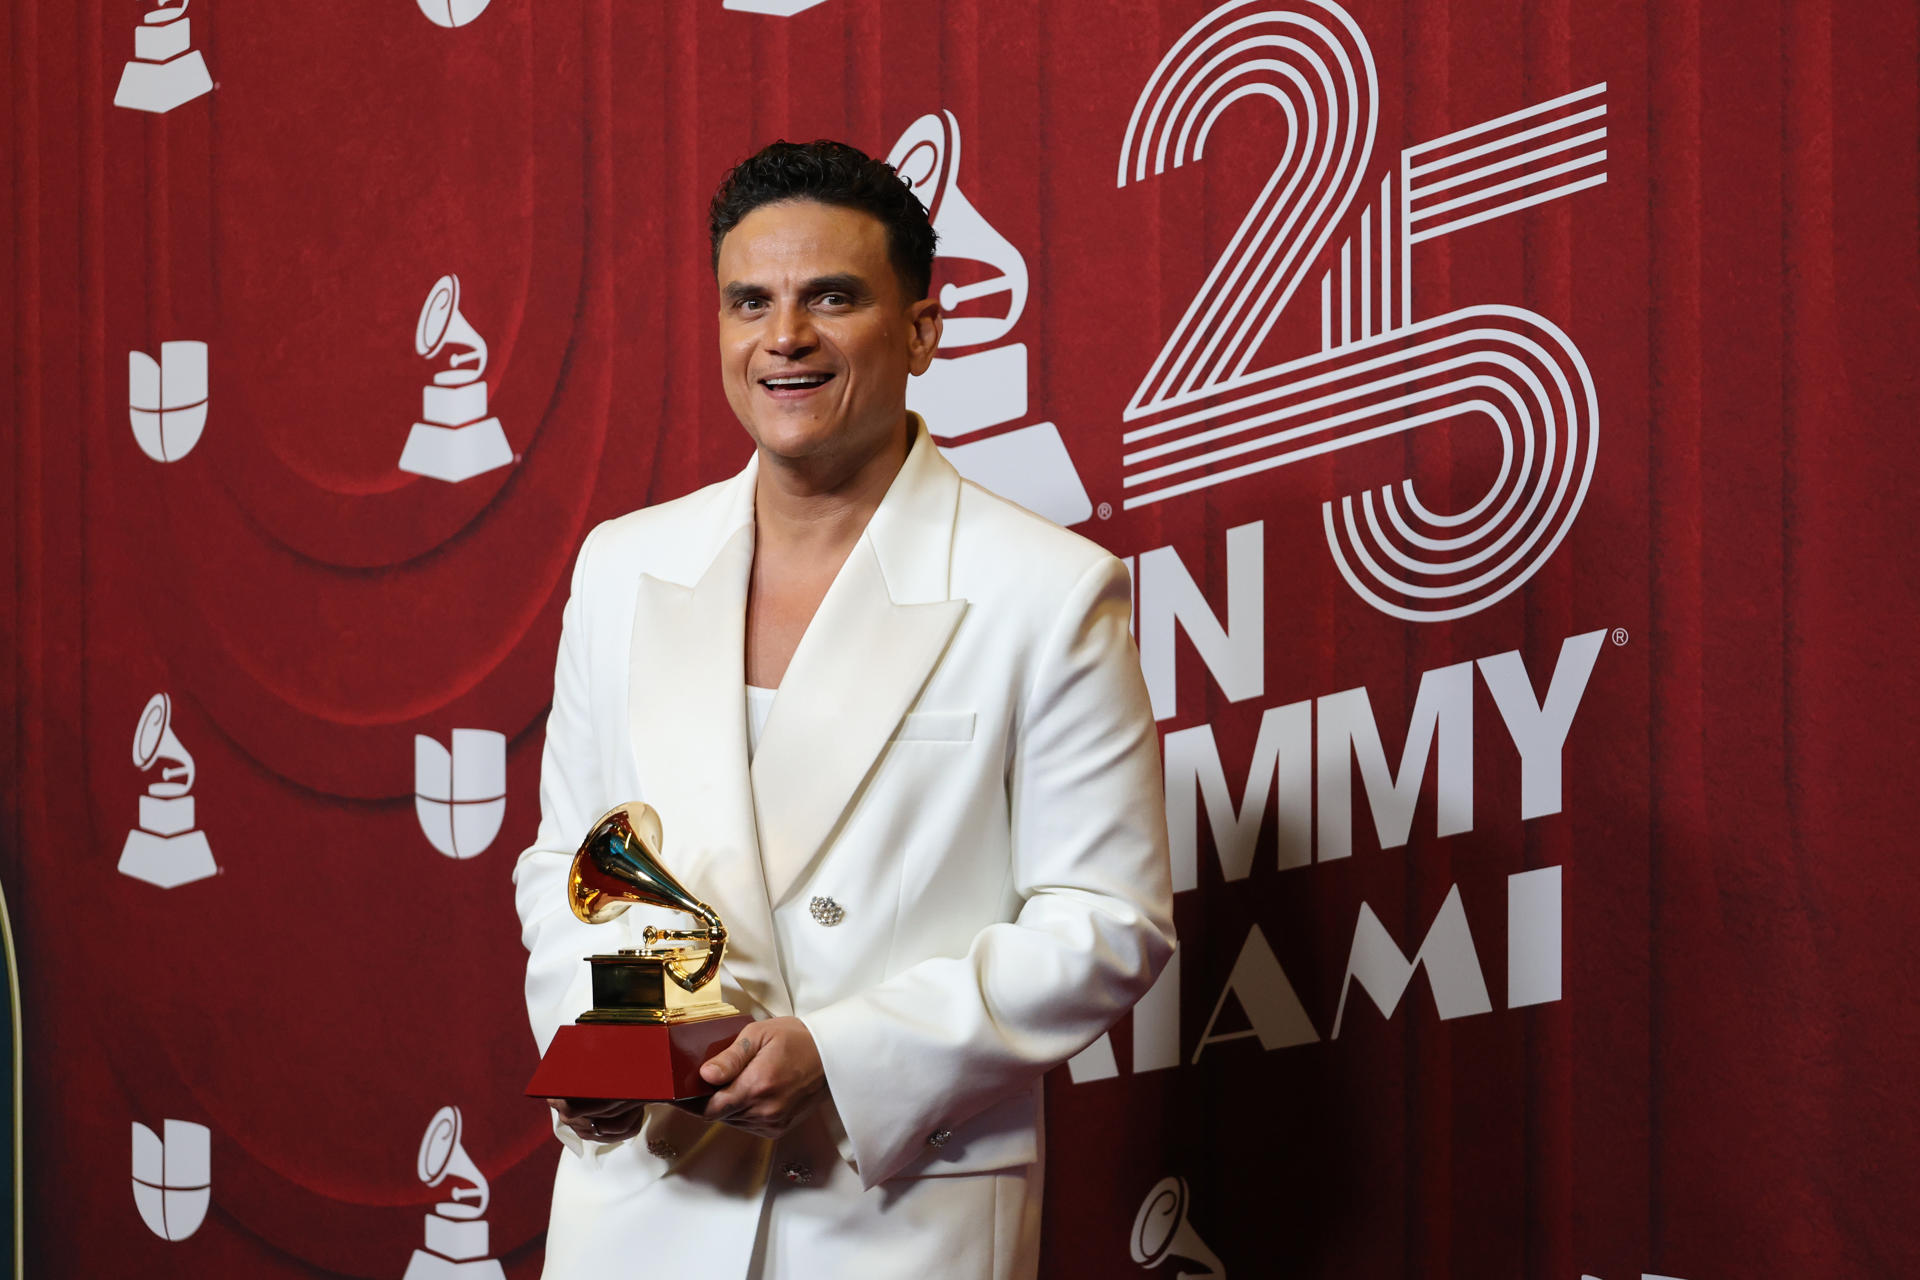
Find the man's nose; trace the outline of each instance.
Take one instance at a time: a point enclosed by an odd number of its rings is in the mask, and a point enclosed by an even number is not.
[[[817,337],[813,328],[809,309],[798,301],[776,304],[772,333],[772,351],[790,359],[802,358],[817,347]]]

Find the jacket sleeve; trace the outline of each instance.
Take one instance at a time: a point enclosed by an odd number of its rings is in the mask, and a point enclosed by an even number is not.
[[[866,990],[803,1016],[817,1044],[864,1186],[875,1186],[926,1152],[927,1138],[1034,1084],[1043,1073],[1088,1045],[1145,993],[1172,953],[1170,865],[1156,729],[1128,624],[1130,592],[1124,567],[1105,556],[1070,591],[1037,655],[1009,770],[1011,879],[1021,903],[1016,918],[981,928],[964,955],[925,960]]]
[[[595,936],[595,927],[578,920],[567,907],[565,884],[573,853],[593,821],[613,803],[604,795],[603,772],[594,746],[589,686],[591,629],[585,615],[589,597],[583,588],[598,529],[585,540],[575,565],[569,601],[565,607],[541,769],[540,821],[534,844],[519,855],[514,872],[515,897],[523,944],[529,952],[525,991],[534,1038],[543,1054],[558,1029],[590,1005],[590,974],[581,957],[606,948],[607,938]]]

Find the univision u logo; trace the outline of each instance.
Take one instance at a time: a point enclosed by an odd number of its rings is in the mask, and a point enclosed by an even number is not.
[[[159,361],[139,350],[129,352],[129,415],[133,434],[142,451],[155,461],[165,463],[180,461],[195,447],[205,426],[208,412],[208,347],[204,341],[164,341]]]
[[[472,22],[488,7],[490,0],[417,0],[422,13],[437,25],[446,28],[456,28]]]
[[[437,850],[450,858],[467,859],[484,852],[501,829],[505,808],[505,735],[494,731],[458,728],[452,731],[450,749],[427,735],[415,735],[416,811],[422,829]]]
[[[205,1125],[167,1118],[163,1126],[164,1139],[139,1122],[132,1123],[132,1183],[135,1202],[144,1222],[158,1237],[178,1242],[192,1236],[203,1222],[210,1200],[210,1131]]]

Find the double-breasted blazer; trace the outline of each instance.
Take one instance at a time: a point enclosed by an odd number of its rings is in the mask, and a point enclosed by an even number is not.
[[[812,1220],[822,1225],[814,1275],[998,1276],[1031,1273],[1037,1242],[1041,1075],[1087,1045],[1145,993],[1172,949],[1167,839],[1155,728],[1129,629],[1126,569],[1103,549],[961,479],[917,422],[907,459],[820,605],[793,656],[749,762],[743,651],[756,463],[729,480],[597,526],[580,550],[564,620],[543,760],[539,835],[515,867],[516,899],[529,959],[525,994],[539,1047],[591,1004],[586,955],[626,945],[644,923],[686,923],[639,907],[615,923],[589,927],[569,914],[563,885],[576,844],[606,808],[641,798],[661,813],[667,868],[722,916],[730,932],[722,977],[727,998],[756,1017],[799,1015],[818,1044],[832,1098],[814,1122],[774,1144],[666,1107],[651,1107],[642,1136],[625,1144],[583,1143],[565,1129],[549,1242],[549,1275],[602,1276],[683,1260],[712,1276],[777,1274]],[[840,916],[809,909],[830,898]]]

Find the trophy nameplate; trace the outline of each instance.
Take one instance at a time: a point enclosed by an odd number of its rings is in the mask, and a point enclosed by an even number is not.
[[[615,807],[597,822],[575,855],[568,881],[569,906],[580,920],[596,924],[612,920],[637,903],[691,914],[703,928],[687,931],[644,928],[641,947],[585,957],[591,968],[593,1006],[573,1024],[559,1029],[525,1091],[529,1097],[669,1101],[705,1096],[715,1091],[697,1074],[704,1063],[726,1047],[752,1020],[719,997],[718,977],[727,935],[719,916],[671,877],[660,860],[662,825],[652,807],[636,802]]]

